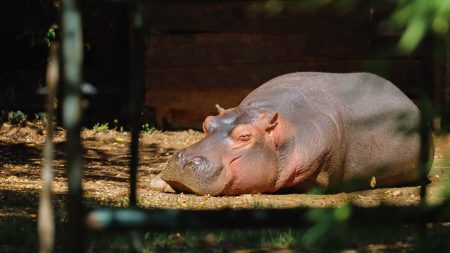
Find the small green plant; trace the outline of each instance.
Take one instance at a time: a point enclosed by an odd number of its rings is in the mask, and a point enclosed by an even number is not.
[[[46,123],[47,121],[47,114],[44,112],[41,112],[33,114],[35,115],[35,119],[42,122],[42,123]]]
[[[263,209],[265,207],[263,203],[259,201],[255,200],[254,201],[252,205],[252,208],[257,209]]]
[[[155,127],[151,126],[149,125],[151,124],[146,123],[144,124],[143,124],[141,129],[141,133],[146,134],[150,134],[154,132],[155,131]]]
[[[43,40],[44,40],[44,42],[49,48],[51,44],[51,43],[55,41],[56,39],[56,30],[53,26],[49,28],[46,33]]]
[[[12,124],[19,124],[23,122],[27,119],[27,115],[24,113],[20,111],[15,111],[17,112],[9,112],[8,115],[8,121]]]
[[[109,130],[109,123],[105,122],[107,123],[100,124],[102,123],[97,123],[93,126],[93,130],[96,132],[105,132]]]

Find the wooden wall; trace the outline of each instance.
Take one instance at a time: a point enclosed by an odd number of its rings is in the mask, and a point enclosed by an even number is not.
[[[45,85],[45,73],[47,61],[48,47],[44,39],[46,32],[54,23],[58,23],[58,8],[54,5],[59,1],[45,0],[25,0],[23,1],[8,1],[0,10],[0,111],[13,111],[20,110],[26,113],[33,119],[35,113],[44,111],[44,96],[37,94],[37,90]],[[84,56],[83,66],[84,81],[91,83],[97,88],[98,94],[90,99],[90,104],[83,116],[86,123],[90,125],[100,122],[111,122],[115,119],[119,119],[120,123],[125,125],[128,118],[127,109],[129,88],[128,83],[129,64],[128,59],[128,2],[92,1],[83,1],[81,6],[83,22]],[[60,30],[56,29],[58,39]]]
[[[50,1],[38,1],[27,0],[23,1],[14,1],[2,4],[0,12],[0,110],[16,110],[29,111],[33,108],[42,111],[44,106],[43,97],[36,94],[36,90],[43,85],[47,53],[48,49],[43,40],[46,30],[51,24],[51,20],[56,14],[51,8]]]
[[[359,1],[359,5],[351,9],[340,8],[328,5],[317,9],[297,7],[296,3],[304,1],[285,1],[283,8],[267,8],[263,5],[268,1],[171,1],[146,1],[144,12],[147,35],[145,71],[146,75],[146,107],[155,109],[157,125],[169,128],[198,128],[206,115],[217,113],[213,105],[218,104],[224,107],[236,106],[247,93],[264,82],[281,74],[298,71],[320,71],[343,72],[368,71],[378,73],[392,81],[414,99],[419,96],[421,85],[429,85],[428,91],[438,106],[447,100],[447,107],[442,106],[450,116],[450,87],[448,79],[448,67],[436,68],[429,43],[412,55],[400,57],[393,53],[400,34],[384,29],[382,22],[392,10],[394,0]],[[122,124],[127,125],[127,107],[129,103],[129,58],[128,4],[124,2],[96,1],[84,1],[82,5],[84,31],[84,80],[97,87],[98,93],[92,100],[84,116],[86,123],[91,124],[119,119]],[[47,30],[57,19],[57,11],[51,0],[27,1],[21,2],[10,2],[0,10],[0,86],[0,110],[22,110],[30,115],[43,110],[43,97],[36,94],[36,90],[44,85],[45,66],[48,48],[42,40]]]
[[[170,1],[152,3],[145,6],[145,20],[149,33],[146,43],[146,106],[155,108],[157,123],[168,128],[189,127],[199,127],[204,117],[215,112],[214,104],[219,104],[224,107],[236,106],[247,93],[267,80],[285,73],[301,71],[351,72],[368,71],[377,73],[387,78],[397,85],[412,98],[417,98],[421,85],[424,81],[424,65],[426,61],[420,49],[413,55],[401,57],[393,54],[399,37],[398,33],[384,29],[381,21],[386,19],[393,7],[388,1],[365,2],[351,9],[339,8],[330,5],[317,8],[300,8],[297,1],[286,1],[281,8],[266,8],[263,1],[200,1],[196,2]]]

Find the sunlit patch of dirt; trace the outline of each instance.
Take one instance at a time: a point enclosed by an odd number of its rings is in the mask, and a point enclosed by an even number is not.
[[[163,170],[168,160],[176,151],[200,140],[204,135],[196,130],[168,132],[156,131],[150,134],[143,134],[140,143],[140,158],[138,174],[138,203],[144,207],[194,209],[247,208],[284,208],[304,206],[309,207],[323,207],[338,206],[347,201],[360,206],[374,206],[385,204],[404,206],[417,204],[419,200],[419,187],[385,188],[355,192],[317,195],[311,194],[249,194],[238,196],[228,196],[218,197],[163,193],[150,189],[149,182],[153,177]],[[91,201],[103,204],[120,206],[128,204],[129,184],[128,172],[130,133],[113,130],[98,132],[84,128],[81,134],[84,150],[83,186],[85,197]],[[3,124],[0,130],[0,190],[25,191],[37,194],[40,188],[40,173],[42,161],[42,149],[45,138],[45,126],[39,122],[26,122],[19,126]],[[435,139],[436,148],[435,161],[429,176],[431,183],[428,188],[428,201],[435,203],[440,201],[440,188],[447,180],[450,169],[450,136],[440,136]],[[57,127],[55,133],[55,159],[54,164],[55,178],[53,189],[56,194],[65,195],[67,188],[64,156],[65,140],[65,133],[62,128]]]

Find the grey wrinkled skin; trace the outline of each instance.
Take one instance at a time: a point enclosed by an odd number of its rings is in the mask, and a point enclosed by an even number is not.
[[[204,123],[205,139],[175,154],[158,179],[168,184],[158,182],[160,187],[169,185],[176,191],[188,192],[204,195],[232,195],[261,192],[274,192],[285,189],[292,191],[303,191],[315,186],[327,188],[336,188],[352,181],[349,190],[369,188],[376,180],[376,186],[391,186],[411,183],[418,179],[418,160],[420,149],[420,143],[418,131],[420,114],[418,109],[411,100],[390,82],[373,74],[361,73],[337,74],[331,73],[304,72],[283,75],[270,80],[253,91],[237,107],[226,110],[220,108],[220,115],[207,117]],[[434,151],[430,150],[430,160]]]

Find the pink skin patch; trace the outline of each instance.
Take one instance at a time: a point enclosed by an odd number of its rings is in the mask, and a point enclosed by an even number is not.
[[[224,168],[227,172],[227,183],[223,193],[233,195],[247,193],[272,192],[276,190],[276,184],[278,171],[277,164],[277,158],[273,136],[274,128],[268,131],[259,124],[242,124],[234,128],[230,135],[231,140],[229,154],[223,158],[223,164],[227,164]]]

